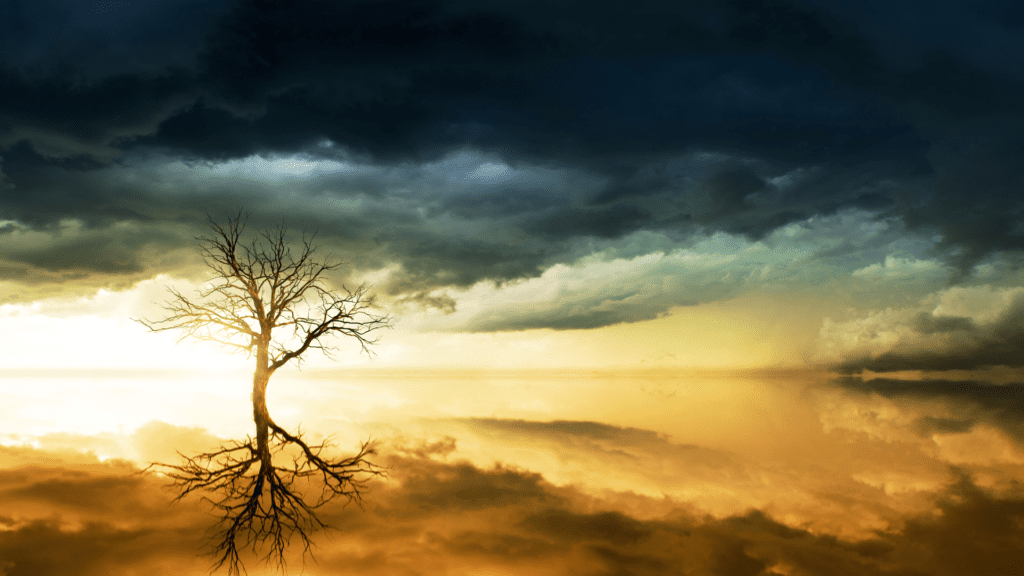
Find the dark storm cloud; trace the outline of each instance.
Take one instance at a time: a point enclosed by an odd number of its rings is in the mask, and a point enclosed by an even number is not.
[[[1024,237],[1024,172],[1015,165],[1024,152],[1024,118],[1018,113],[995,115],[972,123],[957,121],[950,126],[950,134],[935,141],[931,155],[938,172],[931,191],[932,199],[917,199],[915,204],[903,217],[913,229],[935,230],[941,234],[946,252],[964,273],[993,251],[1003,251],[1015,254],[1019,266]]]
[[[60,295],[61,282],[76,283],[84,293],[92,292],[99,288],[124,289],[169,267],[178,268],[194,260],[192,240],[173,227],[140,226],[134,223],[118,222],[108,216],[98,215],[99,220],[90,226],[74,221],[56,222],[35,230],[19,224],[0,227],[0,268],[5,278],[18,281],[25,294],[4,294],[4,301],[30,300],[48,295]]]
[[[112,273],[125,273],[136,272],[142,269],[133,250],[117,241],[123,239],[122,235],[117,238],[97,238],[85,241],[79,239],[65,246],[49,246],[42,249],[11,253],[12,260],[45,270],[78,271]]]
[[[288,204],[266,202],[273,186],[254,194],[188,195],[169,198],[158,182],[123,183],[98,168],[149,159],[223,162],[256,154],[354,159],[386,169],[435,162],[465,150],[510,166],[577,175],[569,181],[515,182],[449,194],[414,178],[328,190],[339,199],[374,193],[382,204],[393,203],[396,188],[417,189],[404,208],[362,213],[341,225],[339,215],[321,216],[326,232],[362,227],[367,232],[349,233],[389,251],[393,262],[370,258],[366,266],[398,264],[400,271],[386,291],[431,299],[431,289],[529,278],[581,256],[580,245],[653,230],[681,238],[720,230],[757,240],[787,224],[853,207],[904,220],[912,231],[942,236],[941,251],[965,273],[993,251],[1019,253],[1023,238],[1020,159],[1024,110],[1023,52],[1015,11],[1000,4],[971,3],[942,10],[806,1],[649,2],[627,6],[617,2],[318,1],[202,3],[182,0],[144,9],[136,3],[56,4],[5,1],[0,34],[5,64],[0,71],[0,167],[8,185],[0,187],[0,217],[39,227],[70,217],[86,222],[178,219],[194,222],[242,199],[266,219],[310,216],[319,206],[309,196]],[[561,322],[587,328],[656,316],[678,302],[657,309]],[[446,227],[430,218],[457,216],[473,226]],[[480,230],[513,232],[522,238],[482,238]],[[703,153],[716,159],[688,163],[679,159]]]
[[[499,237],[492,240],[487,238],[450,236],[442,230],[399,229],[385,231],[378,234],[375,240],[386,243],[402,264],[403,269],[398,278],[387,288],[389,292],[400,293],[446,286],[468,287],[480,280],[482,276],[496,281],[535,276],[542,270],[542,265],[549,257],[550,247],[541,245],[513,246]]]
[[[41,163],[38,157],[22,158],[16,147],[29,147],[28,157],[33,152],[44,156],[47,164],[71,169],[97,167],[106,163],[116,154],[119,141],[152,131],[159,119],[195,96],[190,73],[178,68],[151,73],[120,73],[96,79],[76,77],[80,72],[75,69],[54,71],[42,76],[31,76],[9,67],[0,66],[0,138],[4,171],[16,182],[20,182],[19,173]]]
[[[0,10],[4,17],[0,24],[0,46],[7,65],[24,71],[45,72],[82,72],[88,75],[103,75],[121,72],[158,71],[170,66],[191,65],[210,18],[223,10],[224,2],[205,0],[171,0],[157,4],[135,2],[128,0],[90,0],[72,3],[55,0],[2,0]]]

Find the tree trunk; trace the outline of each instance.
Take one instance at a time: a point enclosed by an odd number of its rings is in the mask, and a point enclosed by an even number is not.
[[[271,421],[266,403],[266,391],[270,376],[267,346],[262,342],[258,344],[256,357],[257,363],[253,378],[253,391],[252,396],[254,420],[256,428],[257,449],[263,470],[269,470],[271,466],[271,457],[269,445],[269,430]]]

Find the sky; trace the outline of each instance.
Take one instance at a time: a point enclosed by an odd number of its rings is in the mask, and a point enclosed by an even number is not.
[[[209,512],[198,499],[175,503],[162,478],[139,470],[251,434],[250,359],[148,330],[133,319],[159,318],[170,288],[193,294],[209,280],[196,238],[242,211],[250,231],[279,226],[310,234],[342,266],[327,279],[331,287],[368,285],[393,323],[368,355],[341,339],[333,359],[314,355],[274,376],[268,402],[276,420],[335,441],[340,455],[372,437],[391,474],[375,483],[364,505],[326,511],[339,530],[318,536],[316,562],[299,554],[288,565],[312,574],[682,574],[788,576],[815,574],[1005,574],[1024,561],[1024,72],[1024,6],[1010,0],[923,2],[754,1],[164,0],[160,2],[0,0],[0,444],[0,574],[206,574],[210,560],[200,555]]]

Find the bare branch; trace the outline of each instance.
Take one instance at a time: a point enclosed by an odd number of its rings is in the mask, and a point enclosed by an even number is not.
[[[341,266],[327,257],[320,257],[314,234],[304,234],[298,244],[289,244],[285,227],[258,231],[248,242],[242,241],[248,217],[240,212],[222,225],[210,220],[210,234],[197,240],[212,278],[194,299],[170,288],[171,299],[163,306],[167,316],[158,320],[136,320],[153,332],[178,331],[182,337],[214,343],[229,350],[243,352],[255,359],[252,399],[257,436],[227,443],[218,450],[187,458],[181,464],[153,464],[146,469],[166,476],[178,492],[176,500],[198,493],[219,514],[219,522],[212,528],[210,553],[216,558],[214,569],[226,567],[230,575],[244,571],[240,552],[251,549],[266,562],[283,566],[286,548],[296,538],[305,554],[311,552],[313,533],[328,527],[317,514],[319,508],[334,500],[360,502],[366,481],[384,472],[367,460],[375,451],[365,442],[355,456],[338,459],[327,456],[328,444],[308,445],[301,432],[290,433],[275,423],[266,408],[266,388],[273,373],[293,359],[298,363],[311,348],[330,355],[327,337],[337,335],[355,339],[363,352],[371,353],[374,332],[389,325],[390,317],[373,312],[373,300],[365,286],[335,293],[325,285],[325,274]]]
[[[305,291],[315,292],[321,302],[317,307],[318,315],[309,317],[292,317],[286,324],[295,326],[295,332],[299,334],[301,342],[296,349],[282,349],[276,354],[270,367],[271,371],[275,371],[292,359],[299,357],[311,348],[327,351],[320,341],[325,335],[338,334],[356,339],[364,352],[370,353],[370,346],[378,340],[370,338],[370,334],[382,328],[389,327],[390,320],[388,316],[375,315],[369,311],[372,301],[367,295],[366,286],[361,286],[354,291],[346,291],[347,295],[340,297],[317,286],[313,286]]]

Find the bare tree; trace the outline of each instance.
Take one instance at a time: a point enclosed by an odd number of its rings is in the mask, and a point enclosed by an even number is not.
[[[306,553],[310,552],[312,533],[328,527],[318,515],[318,509],[334,499],[359,502],[365,481],[383,471],[366,459],[375,452],[366,442],[355,456],[332,460],[325,452],[329,444],[307,444],[300,430],[292,434],[273,421],[266,406],[267,383],[277,370],[314,348],[330,354],[326,336],[338,335],[352,338],[368,353],[373,331],[389,326],[389,318],[372,312],[372,299],[363,286],[353,291],[333,292],[325,286],[324,275],[339,266],[328,257],[321,256],[311,236],[304,234],[293,250],[284,227],[260,231],[250,242],[242,242],[245,220],[240,213],[222,226],[210,220],[211,234],[200,239],[205,263],[215,276],[194,299],[171,288],[172,299],[164,306],[168,316],[158,321],[138,320],[152,331],[182,331],[182,337],[213,343],[255,359],[252,399],[256,435],[243,441],[232,441],[215,451],[185,458],[181,465],[151,464],[171,479],[179,492],[176,501],[192,493],[203,493],[220,517],[212,532],[212,554],[216,558],[214,570],[226,565],[230,575],[244,571],[239,552],[247,548],[262,556],[264,561],[283,566],[285,550],[296,536]]]

